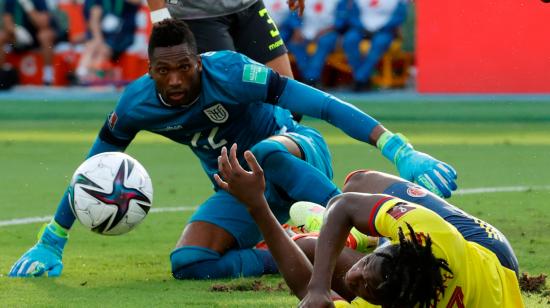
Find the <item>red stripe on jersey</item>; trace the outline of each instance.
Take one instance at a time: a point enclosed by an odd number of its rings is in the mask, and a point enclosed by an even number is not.
[[[375,218],[380,208],[384,203],[390,199],[393,199],[393,197],[383,197],[376,203],[372,209],[370,214],[368,223],[369,227],[369,231],[371,236],[382,236],[376,231],[375,222]]]
[[[346,177],[344,181],[344,185],[347,184],[347,183],[353,175],[358,174],[356,173],[364,172],[366,173],[371,171],[372,170],[364,169],[358,169],[360,170],[356,170],[349,173]]]

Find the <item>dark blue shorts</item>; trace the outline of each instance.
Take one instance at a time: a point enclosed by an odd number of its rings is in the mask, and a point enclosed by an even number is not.
[[[502,266],[519,273],[518,262],[511,246],[505,236],[497,229],[486,222],[468,214],[431,193],[416,185],[408,182],[400,182],[392,185],[382,193],[394,196],[402,199],[425,207],[435,212],[452,225],[460,232],[465,239],[483,246],[493,252],[498,258]]]
[[[209,222],[222,228],[234,236],[237,241],[240,248],[245,248],[252,247],[262,239],[261,234],[254,221],[244,206],[230,194],[220,189],[204,202],[191,217],[190,222],[199,221]],[[282,134],[294,140],[299,146],[304,156],[304,160],[322,172],[331,179],[333,175],[330,153],[326,144],[319,132],[312,128],[298,125],[294,131]],[[265,195],[272,211],[280,223],[285,223],[289,218],[289,210],[294,200],[290,200],[284,193],[277,189],[274,185],[267,181]]]

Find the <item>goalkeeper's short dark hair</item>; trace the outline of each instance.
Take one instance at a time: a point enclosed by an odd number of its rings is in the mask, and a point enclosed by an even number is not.
[[[167,47],[176,46],[185,43],[193,54],[197,54],[197,45],[193,34],[187,24],[181,20],[173,19],[166,19],[162,21],[154,24],[150,38],[148,48],[148,55],[151,60],[154,49],[158,47]]]
[[[407,227],[410,233],[408,238],[406,238],[401,227],[399,229],[399,243],[392,246],[388,252],[375,252],[376,255],[386,258],[382,265],[382,271],[383,275],[386,279],[375,288],[376,297],[384,303],[383,307],[412,307],[429,308],[431,304],[436,302],[438,295],[442,295],[444,291],[444,281],[441,270],[452,273],[446,260],[435,257],[432,252],[432,241],[428,235],[425,239],[425,245],[418,239],[412,227],[407,223]]]

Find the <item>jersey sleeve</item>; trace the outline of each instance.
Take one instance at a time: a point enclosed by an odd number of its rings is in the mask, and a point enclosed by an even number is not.
[[[96,154],[109,151],[124,151],[132,141],[139,130],[134,125],[137,121],[132,117],[126,108],[130,105],[131,96],[125,92],[120,99],[114,111],[111,112],[101,128],[97,139],[88,155],[90,157]]]
[[[202,54],[203,64],[203,69],[207,69],[208,83],[204,83],[203,86],[208,93],[213,96],[213,99],[236,104],[240,104],[265,102],[274,104],[282,91],[286,82],[286,78],[280,76],[268,67],[253,60],[239,53],[228,51],[223,51],[219,52],[210,52]]]
[[[311,116],[325,121],[340,129],[352,138],[365,142],[370,142],[370,135],[375,127],[379,125],[378,121],[355,106],[339,99],[332,95],[294,80],[288,80],[280,96],[277,101],[277,105],[296,113]]]

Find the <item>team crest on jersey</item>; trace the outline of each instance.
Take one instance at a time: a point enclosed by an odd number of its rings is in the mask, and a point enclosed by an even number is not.
[[[108,125],[111,130],[113,130],[116,123],[118,119],[117,113],[113,111],[109,116],[108,119]]]
[[[219,103],[215,105],[203,110],[203,111],[208,118],[213,122],[218,124],[226,122],[229,116],[229,114],[222,104]]]
[[[391,216],[396,220],[397,220],[405,214],[415,209],[415,207],[408,205],[407,204],[403,202],[399,202],[392,207],[386,212]]]
[[[423,188],[419,186],[415,185],[408,185],[407,192],[408,195],[412,197],[418,198],[423,197],[427,195],[427,191]]]

